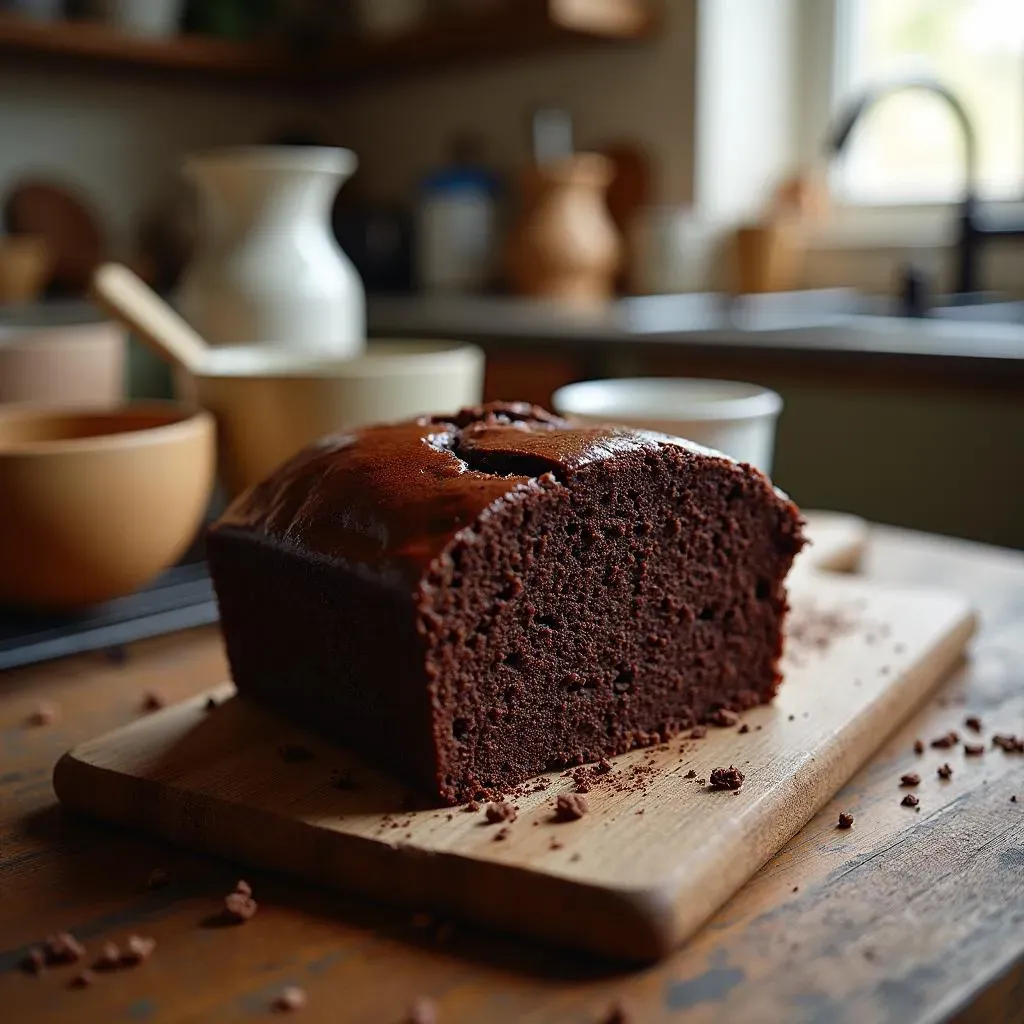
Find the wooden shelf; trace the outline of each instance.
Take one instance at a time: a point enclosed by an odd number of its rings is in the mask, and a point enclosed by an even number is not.
[[[25,58],[60,60],[105,68],[121,68],[213,76],[224,79],[261,80],[290,85],[332,85],[485,62],[493,59],[565,48],[589,42],[641,40],[653,35],[658,25],[649,0],[505,0],[494,7],[433,19],[409,32],[391,37],[346,39],[317,54],[267,43],[238,42],[188,35],[153,40],[129,36],[101,23],[84,21],[34,22],[11,14],[0,14],[0,53]]]

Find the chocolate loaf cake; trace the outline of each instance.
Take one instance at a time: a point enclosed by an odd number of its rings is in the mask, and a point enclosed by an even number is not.
[[[495,794],[547,769],[585,762],[654,743],[725,708],[738,709],[769,700],[776,691],[786,602],[784,578],[802,542],[798,510],[759,471],[679,439],[625,428],[580,426],[523,404],[494,404],[443,417],[368,428],[327,439],[305,450],[235,502],[210,533],[208,551],[230,663],[238,691],[360,753],[447,804]]]

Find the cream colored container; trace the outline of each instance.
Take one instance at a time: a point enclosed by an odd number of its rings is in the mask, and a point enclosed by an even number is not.
[[[456,342],[373,341],[362,356],[350,360],[310,361],[287,351],[258,346],[212,350],[202,371],[192,375],[195,401],[217,417],[222,482],[232,497],[260,480],[285,459],[320,436],[373,422],[399,420],[433,412],[447,412],[480,402],[485,358],[480,348]]]
[[[620,423],[682,437],[722,452],[742,462],[747,462],[767,473],[771,472],[777,419],[782,409],[782,399],[778,394],[758,385],[731,381],[675,378],[625,378],[582,382],[565,386],[554,393],[553,404],[557,413],[590,422]]]

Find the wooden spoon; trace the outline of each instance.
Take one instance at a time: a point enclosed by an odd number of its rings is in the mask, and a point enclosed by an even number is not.
[[[99,306],[134,332],[150,349],[176,366],[193,374],[201,374],[209,363],[210,346],[194,329],[129,268],[117,263],[106,263],[97,268],[92,277],[91,296]]]

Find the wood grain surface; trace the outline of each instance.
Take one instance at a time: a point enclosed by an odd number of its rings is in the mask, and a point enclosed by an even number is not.
[[[864,571],[873,580],[954,588],[971,597],[982,617],[968,660],[852,780],[681,949],[655,966],[640,969],[417,915],[261,872],[248,873],[261,907],[255,919],[237,928],[208,927],[239,875],[236,866],[64,813],[57,807],[49,780],[54,762],[67,748],[139,717],[147,689],[179,701],[216,685],[227,673],[216,631],[198,630],[132,645],[124,658],[88,655],[0,675],[0,1019],[7,1021],[238,1021],[267,1018],[281,986],[297,983],[309,994],[302,1021],[399,1022],[417,996],[436,999],[439,1022],[599,1022],[621,1000],[639,1021],[1024,1021],[1024,758],[991,747],[993,732],[1024,732],[1024,555],[876,527]],[[32,943],[63,927],[74,931],[91,951],[134,932],[157,938],[155,956],[140,967],[103,976],[87,991],[66,988],[75,968],[55,968],[39,979],[15,967]],[[966,758],[961,747],[915,755],[912,741],[958,729],[972,713],[982,717],[985,756]],[[899,775],[913,769],[922,774],[920,814],[900,807]],[[45,728],[26,723],[42,700],[60,705],[60,719]],[[155,866],[167,869],[168,887],[151,891],[144,883]],[[855,814],[852,830],[835,830],[839,810]],[[955,769],[948,783],[934,773],[945,760]]]

